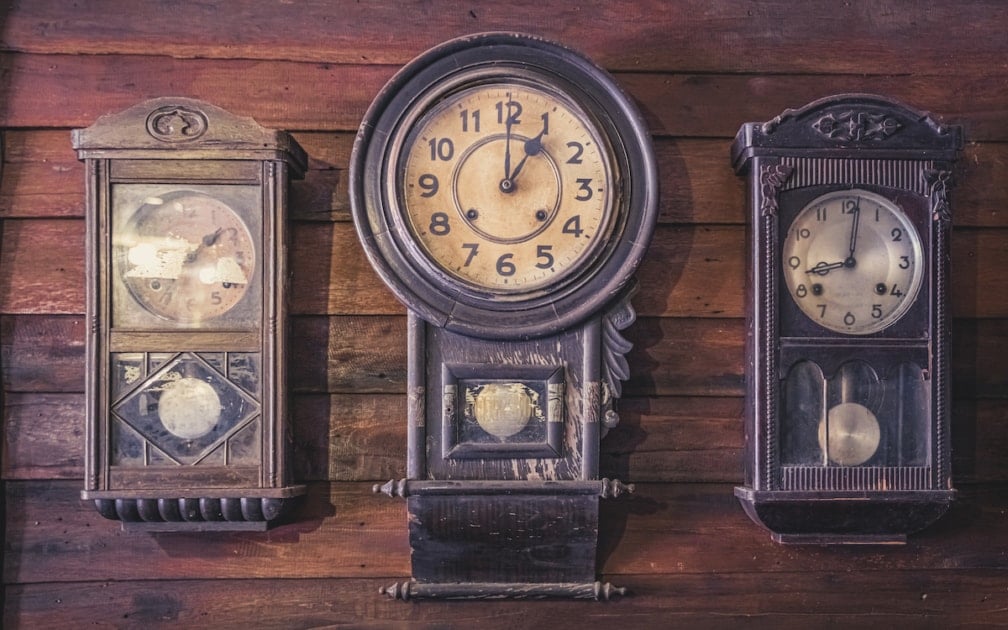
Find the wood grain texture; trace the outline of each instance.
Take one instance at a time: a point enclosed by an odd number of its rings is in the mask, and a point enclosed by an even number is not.
[[[4,71],[5,108],[0,109],[0,127],[76,127],[89,125],[101,114],[123,110],[144,98],[171,95],[207,100],[238,115],[254,117],[261,125],[295,131],[355,131],[374,96],[391,77],[396,67],[358,64],[348,65],[267,60],[239,60],[179,59],[125,55],[50,55],[0,53],[0,66]],[[857,75],[769,74],[665,74],[629,72],[616,74],[617,81],[639,104],[647,124],[657,136],[732,138],[743,122],[768,120],[788,108],[798,106],[830,93],[861,92],[885,94],[940,116],[945,122],[963,122],[967,138],[973,141],[1008,141],[1008,115],[1000,91],[986,73]],[[81,93],[90,94],[88,99],[74,98]],[[340,86],[320,90],[318,86]]]
[[[19,481],[6,483],[7,524],[4,581],[9,584],[119,580],[275,578],[404,578],[410,575],[405,502],[371,494],[371,483],[313,483],[303,503],[290,515],[290,521],[264,533],[239,533],[138,535],[122,533],[117,522],[107,520],[78,498],[79,484],[72,481]],[[635,495],[602,503],[600,514],[600,571],[612,581],[628,581],[630,576],[679,574],[808,573],[814,572],[1008,570],[1008,556],[989,551],[1008,546],[1008,485],[988,484],[964,487],[949,513],[935,526],[911,538],[907,545],[841,548],[780,546],[771,542],[768,533],[750,523],[732,493],[732,484],[640,484]]]
[[[679,224],[744,224],[744,181],[734,174],[728,161],[730,138],[657,138],[655,146],[659,175],[663,184],[659,201],[659,222]],[[82,217],[84,212],[84,169],[70,148],[68,130],[7,131],[3,181],[0,187],[0,217],[21,218]],[[305,178],[291,183],[290,217],[297,221],[350,221],[346,176],[354,134],[347,132],[302,132],[294,135],[310,157],[309,170]],[[969,181],[993,179],[1008,166],[1008,143],[973,143],[966,146],[957,169],[957,178],[961,185],[953,189],[956,227],[1008,227],[1008,186],[966,186]]]
[[[5,627],[171,628],[198,625],[217,628],[248,627],[237,620],[254,619],[256,629],[344,626],[395,628],[494,628],[543,627],[578,630],[587,627],[612,627],[765,628],[807,627],[818,611],[824,627],[843,627],[844,617],[856,618],[861,626],[912,628],[985,627],[999,625],[1008,600],[1000,570],[905,571],[898,583],[885,570],[846,572],[835,569],[819,573],[634,575],[618,580],[630,589],[630,596],[606,603],[550,601],[395,603],[377,595],[378,589],[392,581],[379,578],[276,580],[156,580],[140,582],[91,582],[18,585],[8,590],[12,601],[3,618]]]
[[[621,423],[601,441],[600,475],[628,482],[740,482],[743,477],[742,397],[671,396],[648,397],[632,396],[619,401]],[[294,429],[290,453],[295,481],[384,481],[403,477],[406,469],[406,398],[400,394],[297,394],[292,396],[290,416]],[[83,479],[83,394],[10,393],[5,397],[4,420],[5,455],[0,476],[3,480]],[[959,399],[953,401],[953,476],[956,484],[975,482],[1008,482],[1008,442],[1003,429],[1004,399]]]
[[[630,377],[624,388],[626,396],[742,396],[744,373],[744,321],[740,319],[666,318],[641,317],[624,334],[635,347],[629,352]],[[395,316],[297,316],[291,319],[291,356],[288,367],[291,388],[297,393],[374,393],[403,394],[406,390],[405,346],[406,318]],[[16,316],[0,316],[0,357],[5,363],[4,386],[10,392],[81,392],[83,388],[84,319],[76,316]],[[1008,319],[957,319],[952,322],[952,388],[957,398],[1006,398],[1003,372],[1008,369]]]
[[[361,3],[340,0],[126,3],[115,1],[8,0],[0,2],[0,127],[4,142],[0,188],[0,375],[2,379],[3,627],[394,627],[843,627],[987,627],[1005,624],[1008,533],[1008,273],[1008,104],[1003,95],[1008,76],[1008,5],[998,0],[811,2],[677,0],[479,3],[424,0]],[[639,484],[636,496],[603,504],[599,577],[630,588],[632,597],[606,604],[564,602],[395,603],[378,596],[377,588],[408,577],[410,569],[405,503],[370,494],[371,483],[404,476],[406,455],[406,312],[367,264],[350,223],[347,172],[355,132],[374,95],[403,64],[432,45],[455,36],[489,30],[523,31],[561,41],[602,64],[640,106],[654,137],[661,187],[659,229],[639,274],[642,287],[633,302],[640,318],[625,333],[634,344],[617,427],[601,442],[601,473]],[[745,187],[729,166],[729,144],[742,122],[764,121],[818,97],[848,91],[884,93],[964,127],[966,141],[953,189],[952,478],[962,494],[946,517],[902,547],[830,548],[777,546],[744,516],[731,490],[742,479],[744,350]],[[83,252],[84,170],[70,147],[70,130],[153,96],[198,97],[277,129],[291,130],[310,157],[309,172],[290,190],[292,311],[289,363],[293,440],[290,456],[297,480],[310,482],[310,493],[289,520],[267,533],[128,535],[78,499],[83,472],[84,300]]]
[[[693,226],[659,225],[647,256],[637,274],[642,290],[633,298],[634,307],[641,316],[743,318],[745,228],[741,226],[709,225]],[[0,268],[7,270],[0,278],[0,312],[11,314],[78,314],[84,311],[84,222],[78,219],[5,219],[0,250]],[[406,310],[390,293],[366,259],[351,223],[298,222],[291,228],[291,312],[295,314],[402,314]],[[957,262],[952,266],[952,314],[957,318],[1008,318],[1008,274],[1002,273],[999,262],[1008,259],[1008,230],[963,228],[953,232],[952,249]]]
[[[522,0],[505,4],[463,5],[447,0],[397,3],[299,2],[295,12],[285,5],[242,0],[224,6],[191,1],[175,3],[172,11],[151,12],[142,5],[126,5],[110,0],[69,7],[57,0],[12,1],[6,15],[4,49],[52,54],[72,50],[87,54],[113,53],[227,59],[284,59],[331,63],[403,64],[423,50],[446,39],[483,30],[516,30],[560,40],[580,49],[607,68],[675,72],[679,71],[786,73],[823,71],[850,74],[888,74],[904,71],[912,50],[914,66],[942,74],[1006,68],[999,39],[1008,14],[1003,4],[989,0],[958,2],[952,7],[914,0],[894,7],[881,3],[839,5],[826,0],[801,3],[725,1],[712,4],[703,0],[620,3],[593,0],[570,6]],[[810,28],[826,20],[833,28]]]

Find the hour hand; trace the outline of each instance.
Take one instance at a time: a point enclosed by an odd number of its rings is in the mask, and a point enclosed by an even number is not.
[[[846,265],[845,261],[829,263],[823,261],[818,263],[811,268],[806,270],[806,273],[814,273],[820,275],[827,275],[832,270],[842,268]]]

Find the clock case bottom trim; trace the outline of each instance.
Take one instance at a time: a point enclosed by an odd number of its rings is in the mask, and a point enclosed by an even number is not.
[[[378,593],[387,595],[393,600],[398,599],[405,601],[416,599],[478,600],[491,599],[532,599],[561,598],[604,601],[627,594],[627,588],[616,587],[607,582],[561,583],[480,583],[473,584],[421,582],[410,580],[380,588]]]
[[[82,499],[93,501],[98,512],[107,519],[120,521],[124,531],[168,532],[179,531],[266,531],[271,523],[288,512],[306,491],[306,486],[301,485],[281,488],[253,496],[221,496],[210,491],[193,493],[207,495],[199,497],[144,498],[124,497],[118,493],[82,491]]]
[[[948,509],[957,494],[955,490],[898,491],[873,492],[869,491],[823,492],[795,491],[759,491],[746,487],[735,487],[735,494],[749,518],[769,531],[774,542],[790,544],[904,544],[909,534],[922,530],[938,520]]]

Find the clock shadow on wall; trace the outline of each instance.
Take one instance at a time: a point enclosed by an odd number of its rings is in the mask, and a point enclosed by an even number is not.
[[[309,483],[309,491],[289,514],[284,515],[265,535],[272,541],[283,544],[297,543],[302,535],[317,530],[326,519],[336,515],[337,510],[331,501],[326,482],[329,477],[332,396],[328,394],[330,377],[329,356],[331,330],[328,316],[314,314],[326,311],[328,282],[318,282],[319,278],[329,278],[334,243],[332,230],[318,228],[320,220],[338,221],[345,212],[336,202],[344,194],[340,187],[346,173],[334,165],[309,157],[309,169],[303,179],[289,184],[288,219],[293,236],[289,249],[292,283],[289,346],[287,361],[290,388],[289,413],[292,420],[292,475],[295,483]],[[236,549],[230,543],[242,545],[251,540],[263,539],[264,533],[204,532],[197,537],[186,533],[165,532],[153,538],[165,556],[177,558],[198,557],[235,558]],[[297,237],[308,228],[313,234],[309,243]],[[322,217],[317,208],[327,209]]]
[[[634,345],[626,357],[631,369],[618,408],[620,423],[601,440],[600,476],[640,482],[631,466],[635,452],[649,441],[649,432],[645,427],[656,420],[659,411],[652,406],[653,397],[665,395],[660,385],[670,380],[660,372],[668,368],[670,344],[675,340],[666,339],[666,327],[662,327],[660,314],[666,311],[673,292],[684,272],[693,244],[693,230],[677,230],[673,238],[668,223],[695,224],[693,196],[687,165],[674,140],[659,140],[656,144],[659,180],[663,186],[659,204],[659,224],[656,235],[638,272],[639,289],[632,302],[636,310],[647,314],[639,317],[623,334]],[[637,485],[637,492],[619,501],[600,502],[599,538],[597,566],[606,567],[608,559],[621,543],[630,517],[655,514],[669,509],[668,503],[648,497],[647,486]],[[660,121],[637,101],[654,135],[658,135]],[[663,478],[646,481],[669,481]]]

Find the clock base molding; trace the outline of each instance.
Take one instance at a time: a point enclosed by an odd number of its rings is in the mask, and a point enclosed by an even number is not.
[[[120,521],[123,531],[165,532],[224,531],[264,531],[270,527],[271,523],[290,511],[292,507],[306,491],[306,486],[293,486],[279,489],[270,496],[237,497],[233,496],[214,496],[213,492],[195,493],[209,495],[200,497],[140,498],[112,496],[107,492],[82,492],[82,499],[93,501],[98,512],[107,519]]]
[[[378,593],[387,595],[394,600],[408,601],[418,599],[473,600],[495,599],[541,599],[554,598],[605,601],[627,594],[627,588],[617,587],[607,582],[559,583],[433,583],[410,580],[380,588]]]
[[[394,599],[429,598],[465,599],[558,597],[580,599],[608,599],[610,594],[623,592],[595,582],[599,512],[599,500],[632,492],[634,487],[615,480],[524,481],[478,480],[471,481],[402,480],[374,486],[373,491],[407,499],[413,580],[382,590]]]
[[[956,496],[956,490],[815,492],[799,491],[760,491],[745,487],[735,487],[735,494],[747,515],[754,521],[770,531],[772,540],[786,544],[854,545],[863,544],[904,544],[908,535],[928,527],[945,513]]]

